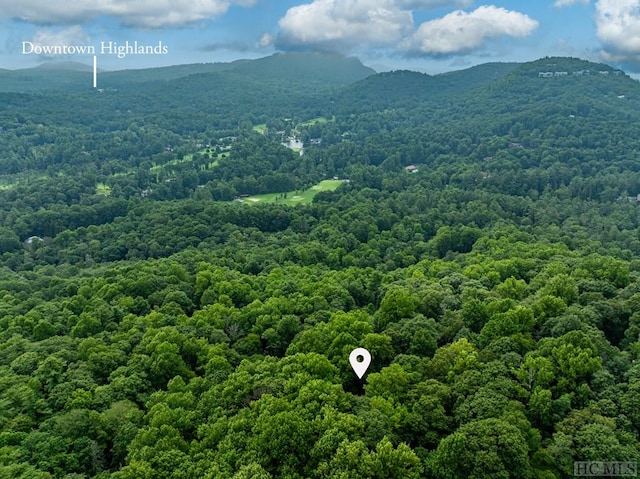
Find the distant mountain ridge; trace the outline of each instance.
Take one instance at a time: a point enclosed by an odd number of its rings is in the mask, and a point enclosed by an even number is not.
[[[89,72],[93,71],[93,66],[80,62],[66,61],[64,62],[50,62],[44,63],[32,68],[26,70],[44,70],[65,71],[70,71]],[[25,72],[25,70],[17,70]]]
[[[362,64],[360,60],[354,57],[348,57],[336,54],[326,53],[291,52],[289,53],[277,53],[273,55],[248,62],[244,62],[232,70],[235,72],[282,79],[295,78],[328,84],[348,84],[376,74],[376,71]]]
[[[498,80],[508,75],[521,65],[517,63],[488,63],[462,70],[433,75],[404,70],[385,72],[370,76],[348,86],[336,96],[335,101],[352,104],[362,100],[366,108],[373,109],[387,108],[393,105],[404,104],[409,105],[413,103],[436,100],[453,95],[465,94],[475,88]]]
[[[609,72],[620,71],[607,64],[599,63],[572,57],[545,57],[537,60],[520,64],[514,74],[520,76],[538,76],[542,73],[561,73],[565,72],[569,75],[580,72],[584,72],[588,71],[595,74],[601,71],[605,71]]]
[[[253,60],[238,60],[226,63],[209,63],[191,64],[135,70],[121,70],[101,73],[99,80],[100,86],[106,88],[124,88],[150,82],[165,82],[187,77],[191,75],[230,72],[234,75],[274,81],[309,83],[318,86],[337,86],[349,84],[375,74],[375,70],[365,66],[357,58],[327,53],[291,52],[293,53],[277,53],[273,55]],[[35,68],[9,71],[0,71],[0,91],[9,92],[52,91],[59,90],[63,91],[82,90],[92,87],[92,78],[86,75],[92,71],[92,67],[79,63],[69,62],[47,63]]]
[[[197,115],[204,111],[221,114],[251,105],[252,113],[262,118],[288,118],[313,108],[315,118],[371,112],[389,112],[397,117],[443,121],[443,114],[452,121],[471,116],[484,123],[487,115],[501,125],[497,131],[508,131],[514,118],[524,125],[530,125],[534,117],[558,115],[564,118],[605,117],[620,119],[636,117],[635,110],[640,110],[640,90],[638,82],[612,66],[574,58],[548,57],[525,63],[488,63],[457,71],[433,75],[404,70],[379,73],[364,65],[356,58],[324,53],[295,52],[277,54],[254,60],[242,60],[226,63],[193,64],[149,69],[101,72],[98,77],[98,88],[119,91],[110,101],[122,111],[128,111],[134,103],[140,111],[151,111],[145,105],[159,101],[165,108]],[[59,70],[52,64],[40,68],[12,71],[0,71],[0,92],[83,92],[92,96],[92,74],[76,64],[66,64]]]

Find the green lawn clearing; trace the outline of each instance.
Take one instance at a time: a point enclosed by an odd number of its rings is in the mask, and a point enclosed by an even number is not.
[[[319,183],[304,191],[292,191],[284,193],[272,193],[260,195],[255,195],[247,198],[243,198],[243,202],[248,204],[265,203],[274,203],[287,205],[304,204],[310,204],[317,193],[324,191],[333,191],[345,181],[343,180],[324,180]]]
[[[330,121],[334,121],[335,117],[328,119],[324,117],[317,117],[300,123],[298,126],[301,127],[312,126],[316,124],[322,124],[326,123]]]
[[[267,127],[266,123],[261,124],[253,125],[252,130],[264,135],[266,133]]]
[[[96,194],[102,196],[109,196],[111,193],[111,188],[107,185],[103,183],[98,183],[96,186]]]
[[[183,163],[188,162],[193,160],[194,154],[185,154],[182,159],[173,160],[167,163],[161,164],[156,164],[150,168],[150,173],[155,173],[168,166],[174,166]],[[210,168],[216,165],[219,159],[224,155],[230,153],[227,151],[215,154],[216,150],[214,147],[209,147],[198,151],[199,154],[204,155],[212,155],[213,161],[207,165]]]

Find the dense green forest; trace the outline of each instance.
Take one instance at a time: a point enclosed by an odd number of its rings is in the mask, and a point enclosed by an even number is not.
[[[0,72],[0,478],[410,479],[415,478],[555,479],[573,477],[575,461],[639,461],[640,450],[640,84],[615,68],[571,58],[546,58],[526,64],[489,64],[438,76],[402,71],[377,74],[350,57],[297,53],[232,63],[106,73],[100,91],[89,89],[86,72],[72,70]],[[328,178],[343,180],[341,186],[292,207],[288,200]],[[370,350],[373,361],[361,381],[349,366],[349,353],[358,346]],[[273,203],[251,202],[250,196],[275,192]],[[294,138],[305,145],[302,150],[283,145]]]

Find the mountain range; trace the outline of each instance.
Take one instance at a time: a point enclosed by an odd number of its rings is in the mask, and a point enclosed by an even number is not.
[[[354,82],[376,73],[373,69],[363,65],[357,58],[325,53],[280,53],[254,60],[238,60],[234,62],[189,64],[155,68],[99,72],[99,88],[133,88],[142,83],[165,82],[199,74],[216,74],[227,73],[231,75],[252,78],[279,80],[294,82],[304,82],[317,87],[342,85]],[[92,67],[79,62],[50,62],[34,68],[15,70],[0,70],[0,92],[69,91],[86,90],[92,88]]]
[[[277,54],[253,60],[241,60],[225,63],[190,64],[158,68],[98,72],[98,88],[137,95],[158,94],[170,103],[183,102],[208,105],[233,102],[239,95],[243,100],[261,103],[267,96],[269,105],[282,104],[286,108],[313,101],[319,105],[331,103],[333,109],[340,111],[340,106],[352,111],[372,111],[389,108],[410,107],[426,103],[433,105],[441,104],[448,98],[460,98],[470,95],[467,107],[473,109],[478,100],[508,102],[511,94],[518,96],[523,92],[532,92],[531,101],[543,100],[562,91],[571,97],[588,94],[597,103],[602,103],[605,96],[621,97],[627,100],[626,106],[636,107],[628,101],[634,99],[638,84],[623,73],[607,65],[593,63],[574,58],[547,58],[525,63],[487,63],[463,70],[434,75],[410,71],[375,72],[355,58],[336,54],[291,52]],[[92,91],[92,68],[80,62],[46,63],[36,68],[17,70],[0,70],[0,92],[86,92]],[[518,110],[522,104],[522,98],[516,98],[508,111]],[[564,88],[579,81],[582,87],[575,92]],[[546,75],[558,75],[550,79]]]

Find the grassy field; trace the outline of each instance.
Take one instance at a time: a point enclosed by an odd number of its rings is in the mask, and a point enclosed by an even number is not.
[[[29,172],[24,172],[16,175],[2,175],[0,178],[0,190],[9,190],[14,188],[23,182],[44,180],[50,178],[47,174],[40,174]],[[58,176],[62,176],[60,173]]]
[[[338,188],[343,182],[343,180],[324,180],[303,192],[298,192],[294,191],[283,193],[272,193],[261,195],[257,195],[242,199],[244,203],[274,203],[287,205],[304,204],[310,203],[315,195],[322,191],[332,191]]]
[[[334,118],[330,119],[330,120],[324,117],[318,117],[313,119],[303,122],[298,125],[299,127],[312,126],[316,124],[321,124],[326,123],[330,121],[334,121],[336,119]]]
[[[252,130],[264,135],[266,132],[267,128],[266,123],[264,123],[262,124],[255,125],[251,128],[254,129]]]
[[[105,196],[109,196],[111,193],[111,188],[107,185],[103,183],[98,183],[96,186],[96,194],[98,195]]]
[[[193,154],[187,154],[181,159],[177,159],[167,163],[159,165],[155,165],[150,168],[150,172],[154,173],[160,171],[162,168],[173,165],[179,165],[177,164],[188,162],[193,160]],[[213,161],[207,165],[210,168],[216,165],[218,161],[224,154],[230,153],[228,152],[224,152],[216,154]],[[215,148],[211,147],[212,148],[204,148],[197,153],[204,155],[213,155],[215,152]]]

